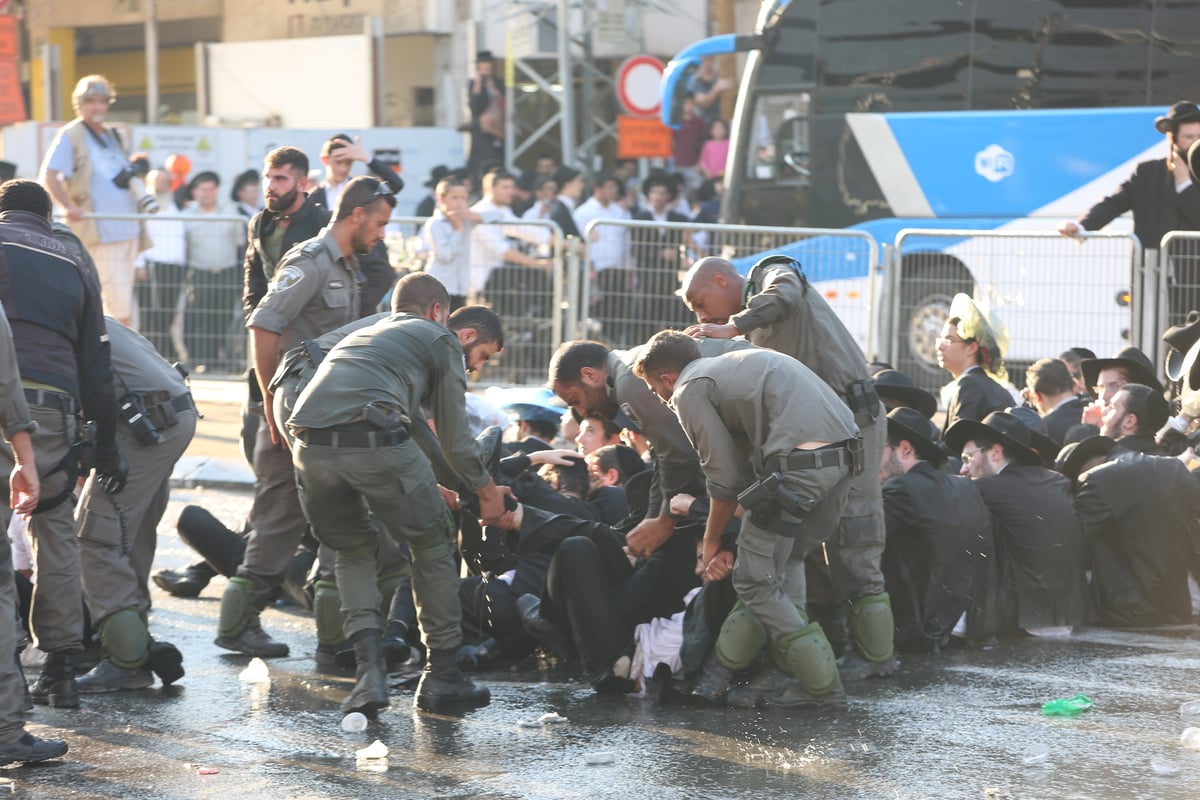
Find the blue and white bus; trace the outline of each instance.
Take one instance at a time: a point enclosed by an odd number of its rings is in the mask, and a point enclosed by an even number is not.
[[[1200,28],[1200,2],[1083,0],[824,0],[765,0],[752,35],[716,36],[689,46],[671,61],[663,80],[663,120],[676,126],[689,78],[705,55],[747,53],[733,119],[722,212],[724,222],[783,226],[849,228],[868,231],[881,246],[891,244],[903,229],[1053,230],[1117,188],[1139,161],[1166,156],[1166,143],[1152,123],[1173,102],[1199,94],[1200,49],[1187,43]],[[1026,361],[1079,344],[1110,353],[1129,341],[1130,276],[1087,271],[1102,247],[1045,242],[1045,258],[1064,267],[1055,280],[1017,255],[964,237],[910,237],[899,282],[898,357],[906,370],[944,378],[933,361],[933,339],[949,296],[958,290],[987,295],[1013,333],[1012,360]],[[840,265],[825,262],[811,278],[845,287],[868,280],[866,259],[855,257]],[[1048,328],[1046,317],[1050,309],[1068,324]],[[1120,220],[1105,230],[1129,231]],[[795,248],[802,261],[808,242]]]

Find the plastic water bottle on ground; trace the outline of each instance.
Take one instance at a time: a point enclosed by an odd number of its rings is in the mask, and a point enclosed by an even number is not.
[[[269,670],[265,662],[260,657],[254,657],[239,675],[240,682],[254,684],[269,682],[270,680]]]
[[[367,718],[361,712],[351,712],[343,717],[341,725],[343,731],[352,733],[365,731],[368,723]]]

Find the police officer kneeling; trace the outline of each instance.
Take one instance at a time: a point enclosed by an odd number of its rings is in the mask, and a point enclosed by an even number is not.
[[[372,714],[388,706],[387,681],[381,642],[384,625],[376,579],[378,542],[373,513],[391,535],[406,541],[412,556],[412,579],[421,631],[430,655],[416,693],[415,706],[430,711],[448,705],[483,705],[491,699],[488,690],[469,681],[458,669],[454,657],[462,639],[457,567],[454,558],[456,527],[440,495],[430,462],[409,435],[408,424],[423,404],[431,408],[443,452],[468,488],[477,494],[484,523],[495,524],[503,514],[503,498],[487,471],[477,442],[469,434],[465,408],[466,377],[462,348],[455,334],[436,322],[412,315],[397,315],[348,336],[332,349],[298,399],[288,423],[296,438],[293,455],[302,507],[317,540],[336,552],[335,574],[342,601],[344,633],[354,649],[357,667],[355,688],[342,704],[342,711]]]
[[[826,383],[796,359],[764,348],[739,351],[703,359],[695,341],[685,334],[664,330],[650,339],[633,369],[675,411],[703,466],[710,503],[700,562],[708,575],[719,549],[720,538],[740,503],[744,508],[732,577],[739,600],[726,619],[695,694],[709,703],[723,703],[731,677],[751,666],[759,650],[770,641],[775,662],[750,684],[746,705],[805,706],[839,706],[846,702],[833,652],[820,626],[805,619],[804,556],[835,533],[855,475],[863,470],[861,439],[851,410]]]

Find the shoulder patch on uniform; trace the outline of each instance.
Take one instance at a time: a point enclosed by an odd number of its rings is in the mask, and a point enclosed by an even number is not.
[[[301,252],[307,255],[315,255],[321,248],[323,243],[321,239],[310,240],[301,247]]]
[[[285,291],[300,283],[304,277],[304,273],[299,269],[293,266],[286,266],[274,277],[270,289],[276,293]]]

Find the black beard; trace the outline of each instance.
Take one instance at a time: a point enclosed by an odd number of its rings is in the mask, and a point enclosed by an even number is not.
[[[266,206],[268,210],[277,213],[282,212],[293,205],[298,195],[298,191],[294,189],[280,197],[273,199],[268,196],[266,199]]]

